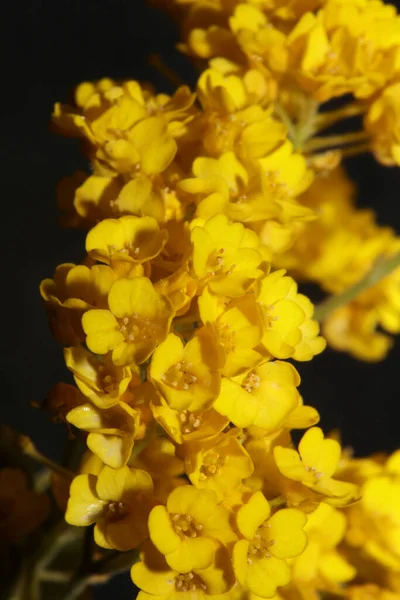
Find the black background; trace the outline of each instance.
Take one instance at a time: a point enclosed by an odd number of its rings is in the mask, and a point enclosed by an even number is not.
[[[55,458],[61,458],[65,437],[64,429],[49,422],[46,415],[30,407],[30,400],[41,400],[53,384],[66,378],[61,349],[51,338],[37,288],[42,278],[51,277],[58,263],[79,261],[83,257],[84,233],[58,227],[55,189],[58,181],[78,168],[86,167],[75,141],[55,136],[48,129],[53,104],[57,101],[66,101],[73,86],[82,81],[108,77],[150,80],[162,91],[171,91],[170,85],[147,64],[148,52],[157,52],[192,85],[195,78],[188,61],[173,49],[179,33],[166,16],[150,8],[143,0],[79,1],[32,0],[23,2],[8,3],[4,6],[0,40],[4,46],[2,51],[0,137],[2,175],[0,182],[1,208],[0,332],[2,346],[1,363],[1,422],[9,424],[32,436],[40,449]],[[306,402],[319,408],[323,429],[340,428],[344,445],[352,445],[358,456],[378,450],[391,451],[400,445],[397,405],[400,397],[400,344],[398,340],[387,361],[376,364],[365,364],[329,350],[309,363],[298,365],[302,380],[302,392]],[[391,225],[400,233],[400,169],[380,167],[369,155],[348,162],[349,170],[359,183],[360,205],[377,209],[380,223]],[[120,597],[133,597],[129,585]]]

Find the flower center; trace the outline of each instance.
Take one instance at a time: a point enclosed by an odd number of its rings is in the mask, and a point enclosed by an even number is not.
[[[246,391],[249,393],[251,393],[258,388],[259,388],[260,384],[260,377],[254,371],[250,371],[244,380],[241,387]]]
[[[206,592],[206,586],[202,579],[196,574],[191,572],[184,574],[177,574],[175,581],[175,590],[182,592],[195,591],[200,589]]]
[[[124,517],[127,511],[125,505],[121,502],[112,501],[107,505],[106,512],[106,516],[107,520],[113,521],[117,521]]]
[[[190,372],[191,363],[186,363],[185,361],[181,361],[171,367],[170,367],[162,377],[162,381],[166,384],[178,390],[185,391],[189,389],[189,387],[197,381],[197,377]]]
[[[126,342],[133,342],[137,343],[152,339],[158,339],[158,334],[159,326],[157,323],[141,318],[136,312],[130,317],[124,317],[119,320],[120,326],[119,331],[124,334]]]
[[[195,519],[190,515],[175,513],[174,512],[171,516],[172,523],[175,530],[181,537],[186,537],[195,538],[203,528],[202,524],[197,523]]]
[[[269,548],[275,544],[275,540],[271,540],[269,537],[269,531],[270,525],[268,522],[264,522],[258,529],[256,534],[251,542],[249,546],[247,562],[252,565],[253,559],[271,558],[271,554]]]
[[[304,467],[307,472],[314,476],[316,480],[319,480],[323,475],[323,473],[317,470],[316,467],[310,466],[305,465]]]
[[[100,365],[98,371],[99,369],[99,387],[109,394],[115,391],[117,386],[117,382],[115,376],[110,373],[104,365]]]
[[[217,322],[215,325],[218,337],[218,340],[227,352],[233,352],[235,349],[235,337],[234,332],[232,332],[228,323],[221,323]]]
[[[192,433],[198,430],[201,425],[202,421],[202,417],[201,413],[197,414],[191,412],[186,410],[179,412],[179,418],[181,423],[181,427],[182,433],[187,434]]]
[[[203,459],[203,463],[200,469],[200,474],[199,478],[203,481],[209,477],[216,475],[219,470],[223,465],[224,463],[223,459],[217,451],[213,449],[206,453]]]

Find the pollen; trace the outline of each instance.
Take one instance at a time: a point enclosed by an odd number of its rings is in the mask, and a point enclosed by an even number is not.
[[[203,459],[203,463],[200,469],[200,480],[205,480],[209,477],[215,476],[223,465],[224,461],[220,454],[213,449],[206,453]]]
[[[251,371],[246,377],[243,382],[242,384],[242,388],[246,390],[248,393],[252,393],[255,389],[259,388],[260,384],[260,377],[253,371]]]
[[[192,572],[182,574],[177,574],[175,581],[175,589],[180,592],[192,592],[199,590],[206,591],[207,587],[202,579],[196,574]]]
[[[180,391],[188,391],[193,384],[197,381],[197,377],[189,371],[190,366],[184,362],[186,361],[182,361],[169,368],[166,373],[162,377],[162,381],[167,385],[169,385]]]
[[[181,427],[182,433],[187,434],[193,433],[199,429],[202,423],[202,417],[200,413],[198,414],[185,410],[180,412],[179,417],[181,423]]]
[[[172,524],[176,532],[183,538],[196,538],[204,527],[200,524],[190,515],[175,513],[171,515]]]

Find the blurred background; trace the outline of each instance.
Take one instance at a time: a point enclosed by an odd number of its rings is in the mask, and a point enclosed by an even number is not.
[[[42,401],[50,387],[60,380],[68,380],[61,349],[51,338],[38,290],[41,279],[52,276],[58,263],[80,261],[83,256],[85,232],[59,228],[57,222],[56,185],[61,178],[87,166],[80,154],[77,141],[54,136],[48,128],[53,105],[57,101],[67,101],[74,86],[79,82],[104,77],[150,80],[161,91],[171,91],[170,85],[147,62],[148,53],[157,53],[191,85],[196,79],[189,62],[174,49],[179,32],[165,15],[150,8],[144,0],[63,1],[32,0],[6,4],[2,30],[3,82],[1,121],[2,180],[1,185],[2,208],[1,223],[2,274],[1,311],[2,374],[1,421],[33,437],[39,449],[54,458],[61,458],[66,435],[64,427],[51,424],[44,413],[29,406],[32,401]],[[397,404],[400,398],[400,339],[386,361],[378,364],[364,364],[329,349],[309,363],[299,365],[305,402],[319,408],[323,430],[340,429],[344,445],[351,445],[358,456],[380,450],[391,451],[400,445]],[[374,208],[378,213],[380,223],[390,225],[400,232],[400,170],[381,167],[369,156],[348,160],[347,166],[359,185],[361,206]]]

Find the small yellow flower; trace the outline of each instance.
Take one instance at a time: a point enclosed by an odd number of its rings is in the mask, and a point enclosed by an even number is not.
[[[307,542],[307,537],[303,529],[307,520],[306,514],[295,509],[281,509],[271,516],[271,507],[261,492],[256,492],[250,498],[238,511],[236,519],[238,529],[242,538],[235,544],[233,552],[233,566],[237,580],[251,592],[263,598],[271,598],[275,595],[277,587],[287,585],[290,580],[290,570],[286,559],[300,555],[305,549]]]
[[[85,265],[76,265],[69,263],[58,265],[53,279],[46,279],[41,282],[40,291],[50,318],[50,326],[57,340],[67,344],[76,344],[82,342],[85,338],[81,323],[82,315],[92,307],[106,308],[108,292],[116,278],[114,271],[106,265],[95,265],[90,268]]]
[[[230,378],[222,378],[220,394],[214,404],[214,408],[222,414],[227,416],[237,427],[244,427],[255,426],[265,430],[270,433],[282,427],[288,417],[299,404],[299,395],[296,389],[300,382],[299,376],[295,368],[288,363],[280,361],[274,361],[265,363],[241,375]]]
[[[132,467],[142,469],[149,473],[153,481],[154,487],[153,495],[155,499],[163,504],[167,503],[167,499],[172,490],[181,485],[186,485],[187,481],[183,478],[184,470],[183,461],[176,456],[176,449],[174,445],[168,438],[162,437],[154,437],[128,464]]]
[[[304,434],[299,444],[299,451],[279,446],[274,448],[274,457],[279,471],[287,478],[301,483],[323,497],[325,502],[343,506],[352,502],[359,496],[358,487],[352,484],[332,479],[338,467],[341,454],[340,444],[335,439],[325,439],[322,430],[317,427],[313,427]]]
[[[172,491],[168,498],[166,506],[156,506],[151,512],[149,518],[149,528],[151,540],[158,550],[164,555],[169,566],[180,573],[188,573],[195,569],[205,569],[213,563],[220,542],[229,543],[235,540],[235,535],[229,523],[229,513],[224,507],[218,506],[216,494],[210,490],[199,490],[191,486],[181,486]]]
[[[218,343],[222,348],[223,356],[223,365],[221,369],[222,374],[231,377],[245,371],[261,362],[262,357],[254,348],[260,343],[262,335],[261,322],[255,300],[252,294],[227,304],[220,302],[219,298],[213,294],[206,288],[198,301],[200,317],[204,324],[209,323],[216,336]]]
[[[222,415],[212,408],[201,410],[192,411],[187,409],[177,410],[170,408],[163,398],[155,394],[151,404],[151,408],[154,418],[163,428],[168,434],[172,440],[178,444],[200,441],[215,437],[229,424],[229,419]]]
[[[213,490],[220,501],[232,495],[240,485],[242,481],[251,475],[254,467],[250,457],[237,438],[240,431],[231,430],[227,433],[222,433],[217,437],[185,445],[183,449],[185,456],[185,471],[193,485],[200,489]]]
[[[138,547],[148,536],[147,518],[153,505],[151,497],[153,486],[151,478],[146,472],[138,469],[131,469],[126,466],[120,469],[115,469],[105,466],[98,476],[91,474],[84,474],[76,476],[71,484],[70,493],[65,519],[69,524],[77,526],[86,526],[95,523],[94,538],[97,544],[105,548],[111,548],[122,551]]]
[[[339,585],[349,581],[355,577],[357,571],[347,560],[337,547],[343,539],[346,531],[346,517],[344,513],[323,502],[308,516],[307,524],[304,529],[308,537],[308,544],[304,552],[292,562],[292,579],[298,585],[307,585],[314,584],[318,589],[339,590]]]
[[[86,342],[90,350],[97,354],[105,354],[111,350],[113,362],[119,366],[134,364],[140,364],[147,360],[154,350],[167,336],[169,328],[173,315],[173,311],[170,301],[164,296],[157,294],[150,280],[145,277],[137,277],[133,279],[122,278],[116,281],[111,288],[108,297],[109,310],[91,310],[85,313],[82,319],[83,328],[87,336]]]
[[[171,409],[182,411],[187,409],[193,412],[210,407],[218,395],[220,388],[220,376],[218,369],[220,362],[219,350],[214,339],[205,327],[203,329],[197,331],[195,336],[184,346],[182,340],[176,334],[169,334],[167,338],[156,350],[153,355],[150,366],[149,373],[152,381]]]
[[[239,223],[229,223],[227,218],[223,215],[218,215],[204,222],[199,219],[192,221],[191,239],[193,246],[193,254],[192,258],[194,275],[208,285],[211,291],[217,294],[233,297],[239,297],[248,290],[253,283],[263,275],[262,265],[263,261],[262,255],[258,250],[259,243],[257,235]]]
[[[64,350],[64,357],[66,365],[73,373],[76,384],[82,393],[94,404],[99,408],[108,408],[117,403],[127,390],[128,386],[139,385],[140,382],[138,376],[128,367],[121,367],[115,366],[109,355],[105,355],[102,361],[96,356],[81,347],[71,347]]]
[[[88,402],[83,402],[68,412],[66,418],[69,423],[80,429],[89,433],[86,441],[88,448],[106,464],[113,468],[121,468],[128,462],[133,448],[135,439],[142,438],[144,434],[141,427],[141,412],[121,400],[119,403],[108,408],[99,408],[95,405]]]
[[[400,166],[400,99],[400,83],[396,83],[385,88],[382,92],[371,105],[366,116],[364,123],[366,131],[372,135],[372,147],[376,157],[382,164],[391,166],[394,165]]]
[[[141,263],[153,259],[161,252],[167,241],[169,235],[165,229],[160,230],[157,221],[151,217],[124,216],[118,219],[105,219],[91,229],[86,238],[86,249],[91,258],[109,264],[118,261]]]
[[[172,569],[165,560],[164,556],[158,552],[153,544],[146,542],[143,546],[140,556],[141,562],[136,563],[131,570],[131,578],[135,585],[141,590],[138,595],[138,600],[148,600],[157,598],[159,600],[207,600],[229,600],[231,597],[228,591],[234,585],[234,577],[228,552],[222,545],[216,551],[214,561],[206,568],[194,568],[188,572]]]

